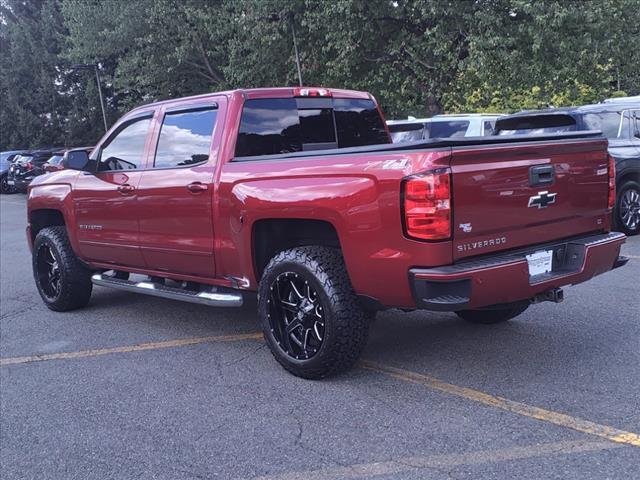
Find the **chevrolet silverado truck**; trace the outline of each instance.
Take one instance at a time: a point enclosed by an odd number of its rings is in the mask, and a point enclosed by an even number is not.
[[[392,145],[380,108],[370,93],[307,87],[236,90],[156,103],[136,108],[118,121],[88,156],[86,151],[67,151],[64,170],[35,178],[28,190],[28,233],[35,284],[45,304],[55,312],[87,306],[94,285],[221,307],[239,307],[247,296],[257,292],[259,317],[266,341],[277,361],[291,373],[306,378],[320,378],[343,371],[355,362],[365,347],[371,315],[383,308],[418,309],[455,313],[466,321],[485,324],[507,321],[539,301],[562,301],[562,286],[580,283],[626,263],[619,250],[626,237],[609,229],[615,197],[614,165],[601,132],[573,132],[545,135],[424,140]]]

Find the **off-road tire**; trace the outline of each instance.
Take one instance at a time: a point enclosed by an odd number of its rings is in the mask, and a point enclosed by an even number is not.
[[[516,302],[516,303],[473,310],[464,310],[456,312],[459,317],[471,323],[478,324],[495,324],[505,322],[523,313],[529,307],[529,302]]]
[[[338,249],[316,246],[303,246],[280,252],[273,257],[265,269],[260,282],[258,296],[258,311],[265,339],[275,359],[288,371],[297,376],[308,379],[319,379],[340,373],[350,368],[358,359],[367,342],[370,321],[369,316],[359,303],[351,285],[341,253]],[[277,279],[290,272],[309,282],[315,291],[324,316],[324,334],[322,343],[316,353],[309,359],[297,359],[288,354],[278,343],[269,317],[271,293],[271,288]]]
[[[634,180],[628,180],[621,184],[617,191],[616,205],[614,211],[615,228],[629,236],[640,234],[640,222],[633,226],[626,225],[623,216],[622,205],[623,197],[627,195],[631,195],[637,198],[633,195],[640,195],[640,183]]]
[[[12,194],[16,192],[16,188],[12,186],[7,183],[8,181],[8,174],[5,174],[0,177],[0,193],[3,194]]]
[[[88,304],[92,291],[91,272],[77,257],[73,251],[64,225],[45,228],[39,231],[34,242],[32,264],[35,282],[39,292],[46,306],[53,311],[67,311],[82,308]],[[39,277],[37,261],[39,251],[45,247],[49,248],[59,266],[60,279],[58,292],[52,296],[47,295]]]

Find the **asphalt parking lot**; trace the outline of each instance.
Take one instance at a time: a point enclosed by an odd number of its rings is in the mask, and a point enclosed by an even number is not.
[[[88,309],[64,314],[51,312],[41,303],[31,276],[30,257],[25,238],[25,196],[15,195],[0,197],[0,455],[2,479],[70,479],[141,478],[176,479],[209,478],[290,480],[344,478],[406,479],[456,478],[638,478],[640,447],[640,237],[630,239],[622,252],[631,257],[629,265],[584,284],[565,289],[565,303],[536,305],[508,325],[471,326],[451,314],[385,312],[377,315],[363,362],[350,373],[325,381],[305,381],[287,374],[277,365],[259,337],[254,303],[237,310],[215,309],[96,287]]]

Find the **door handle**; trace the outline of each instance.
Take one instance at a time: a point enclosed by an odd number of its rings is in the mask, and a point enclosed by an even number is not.
[[[193,193],[197,193],[205,191],[209,188],[207,185],[200,182],[194,182],[187,185],[187,189],[191,192]]]
[[[553,184],[555,180],[555,170],[553,165],[539,165],[529,168],[529,183],[532,187],[536,186],[547,185]]]
[[[120,193],[124,195],[129,194],[135,190],[135,187],[132,186],[128,184],[122,184],[117,187],[117,189]]]

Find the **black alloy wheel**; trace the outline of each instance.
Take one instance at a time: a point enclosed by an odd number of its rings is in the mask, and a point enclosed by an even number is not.
[[[267,301],[268,307],[268,317],[271,331],[277,343],[288,356],[299,360],[312,358],[320,349],[324,340],[325,326],[324,313],[317,293],[307,281],[294,272],[285,272],[278,275],[270,286],[270,296]]]
[[[60,293],[61,287],[61,274],[59,262],[49,245],[42,243],[39,247],[36,253],[36,271],[38,282],[41,288],[42,293],[46,296],[48,300],[52,301],[56,299]]]
[[[340,249],[321,246],[302,246],[279,252],[269,262],[263,272],[258,291],[258,313],[266,342],[274,357],[287,371],[302,378],[313,379],[323,378],[346,371],[356,362],[366,344],[371,316],[360,304],[351,284]]]
[[[44,228],[38,232],[34,241],[32,257],[32,265],[35,282],[42,299],[48,308],[55,311],[66,311],[84,307],[88,304],[92,291],[91,272],[76,256],[72,248],[64,226],[53,226]]]

